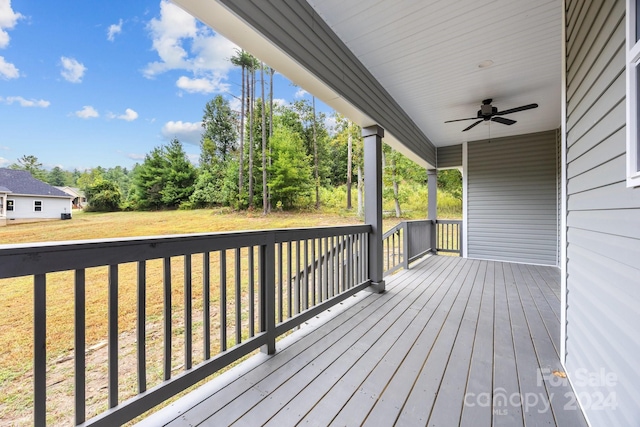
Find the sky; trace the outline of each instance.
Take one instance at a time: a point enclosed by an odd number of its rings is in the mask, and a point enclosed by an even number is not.
[[[228,61],[235,53],[236,46],[167,0],[72,0],[54,1],[0,0],[0,167],[7,167],[24,155],[35,155],[47,170],[57,166],[70,170],[121,166],[130,168],[154,148],[178,137],[194,164],[198,159],[202,115],[205,104],[219,93],[228,99],[235,110],[239,109],[241,71]],[[276,72],[274,79],[274,99],[287,103],[310,95]],[[331,109],[318,102],[317,109],[329,113]]]

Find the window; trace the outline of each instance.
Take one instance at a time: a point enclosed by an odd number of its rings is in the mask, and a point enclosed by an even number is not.
[[[42,201],[38,200],[35,200],[34,203],[34,211],[37,212],[41,212],[43,206]]]
[[[640,128],[638,123],[640,120],[640,67],[640,0],[627,0],[626,27],[627,32],[626,43],[626,108],[627,172],[627,186],[630,187],[640,186]]]
[[[14,209],[14,200],[9,200],[8,198],[7,203],[7,211],[13,211]]]

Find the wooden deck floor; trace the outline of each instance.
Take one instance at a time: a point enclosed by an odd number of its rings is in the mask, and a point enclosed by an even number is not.
[[[405,425],[454,426],[587,426],[582,414],[575,404],[570,387],[551,372],[562,369],[558,356],[560,336],[560,295],[559,272],[556,268],[445,257],[431,257],[409,271],[403,271],[387,279],[387,291],[383,294],[361,293],[282,340],[275,356],[258,355],[143,421],[141,425],[282,426],[296,425],[377,426]]]

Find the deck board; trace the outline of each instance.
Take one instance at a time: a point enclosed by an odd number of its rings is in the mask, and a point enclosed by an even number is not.
[[[387,278],[387,291],[381,295],[363,291],[279,342],[274,356],[258,355],[141,422],[140,426],[161,425],[261,425],[284,426],[402,425],[525,426],[550,425],[587,427],[581,412],[563,410],[572,389],[552,378],[551,371],[562,369],[559,358],[559,272],[554,268],[449,257],[429,257],[411,269]],[[533,407],[512,404],[516,397],[534,399],[539,399]],[[516,396],[501,407],[491,398],[507,398]]]

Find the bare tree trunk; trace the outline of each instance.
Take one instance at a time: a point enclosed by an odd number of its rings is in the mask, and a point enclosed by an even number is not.
[[[246,66],[242,65],[242,91],[240,121],[240,135],[239,158],[239,169],[238,192],[238,196],[239,206],[242,202],[243,184],[244,153],[244,146],[245,118],[245,89],[246,85],[245,76],[245,67]]]
[[[267,170],[266,155],[267,145],[266,122],[266,113],[265,109],[266,105],[265,100],[264,69],[264,63],[261,62],[261,97],[262,115],[261,119],[262,140],[262,167],[263,189],[263,215],[267,215],[268,211],[267,179]]]
[[[316,115],[315,102],[315,98],[313,95],[312,100],[313,120],[312,124],[313,130],[314,160],[314,165],[315,183],[316,203],[315,208],[318,209],[320,208],[319,183],[319,173],[318,150],[317,140],[316,123]]]
[[[363,187],[362,166],[358,164],[357,171],[357,215],[361,218],[364,214],[363,209]]]
[[[352,188],[352,140],[351,125],[351,121],[348,121],[347,127],[348,133],[348,141],[347,176],[347,204],[346,209],[351,211],[352,207],[352,196],[351,192]]]
[[[395,153],[391,152],[390,154],[391,160],[390,160],[392,176],[393,189],[395,208],[396,218],[401,218],[401,210],[399,200],[399,188],[397,177],[396,158]]]
[[[249,111],[249,166],[248,176],[249,180],[249,192],[248,201],[249,209],[254,209],[254,199],[253,201],[254,191],[253,167],[254,163],[254,113],[255,91],[255,70],[252,63],[252,67],[250,71],[250,75],[251,83],[249,89],[250,104]]]

